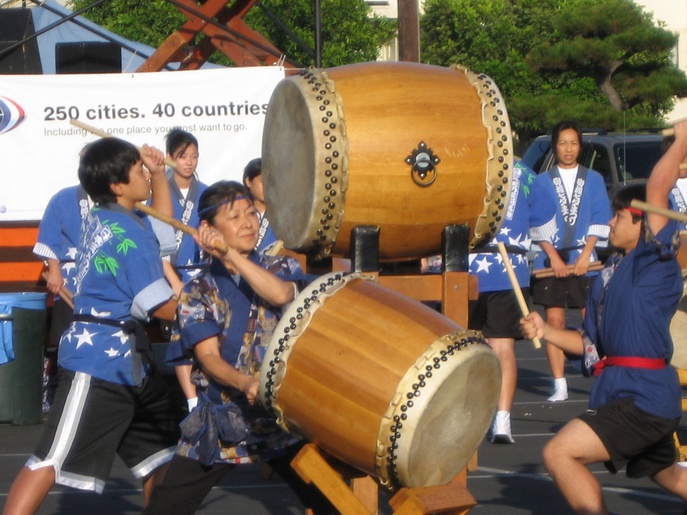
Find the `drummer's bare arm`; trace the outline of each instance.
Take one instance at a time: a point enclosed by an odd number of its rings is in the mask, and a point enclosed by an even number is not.
[[[669,204],[669,194],[680,175],[679,167],[687,155],[687,121],[681,121],[674,125],[675,140],[654,167],[647,183],[646,199],[648,203],[658,207],[667,208]],[[656,234],[666,225],[667,219],[660,214],[648,212],[646,216],[647,222],[652,232]]]
[[[562,350],[575,355],[581,355],[584,349],[582,337],[577,330],[557,329],[546,323],[536,311],[532,311],[526,316],[520,319],[520,326],[521,332],[525,338],[532,339],[536,337],[546,340],[547,344],[552,344]]]
[[[173,216],[173,204],[171,199],[171,195],[165,172],[164,155],[161,150],[145,145],[140,150],[140,154],[144,164],[151,174],[151,187],[152,193],[150,205],[155,209],[169,216]]]
[[[235,249],[227,245],[222,236],[204,221],[198,226],[198,233],[193,239],[204,249],[220,260],[231,274],[239,274],[251,287],[257,295],[273,306],[278,307],[284,306],[293,300],[296,294],[293,283],[282,280],[272,273],[266,270]],[[227,252],[223,254],[215,249],[215,242],[220,242],[227,248]]]
[[[212,337],[196,344],[194,349],[195,355],[203,370],[216,381],[223,385],[238,389],[244,393],[251,404],[255,403],[258,398],[259,380],[252,376],[242,373],[230,364],[223,360],[219,352],[219,343],[217,337]]]

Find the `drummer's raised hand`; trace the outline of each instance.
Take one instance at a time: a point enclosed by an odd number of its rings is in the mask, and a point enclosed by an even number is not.
[[[225,253],[218,249],[228,248],[228,246],[223,235],[216,229],[207,223],[207,221],[202,221],[197,230],[197,234],[193,238],[204,251],[218,258],[222,259]]]

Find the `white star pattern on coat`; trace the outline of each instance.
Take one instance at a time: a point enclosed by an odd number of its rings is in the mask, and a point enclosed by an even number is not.
[[[119,354],[118,350],[115,349],[111,347],[112,348],[107,349],[104,351],[110,358],[115,357]]]
[[[110,316],[112,312],[108,311],[98,312],[95,308],[91,308],[91,312],[90,314],[95,317],[106,318]]]
[[[120,343],[123,344],[127,342],[129,338],[129,336],[121,329],[115,333],[111,336],[120,338]]]
[[[83,344],[93,345],[92,338],[96,333],[90,333],[85,327],[83,333],[79,335],[74,335],[77,339],[76,349],[80,348]]]
[[[493,263],[489,262],[488,258],[486,256],[480,260],[475,261],[478,265],[478,272],[479,272],[483,271],[488,272]]]

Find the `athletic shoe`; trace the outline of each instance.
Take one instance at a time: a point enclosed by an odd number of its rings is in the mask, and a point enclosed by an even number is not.
[[[502,443],[511,444],[515,442],[511,435],[510,413],[507,411],[498,411],[495,416],[492,424],[491,433],[491,443]]]

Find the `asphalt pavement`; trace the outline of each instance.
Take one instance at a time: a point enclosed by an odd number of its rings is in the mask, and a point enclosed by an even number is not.
[[[547,402],[552,380],[544,350],[535,350],[531,342],[519,342],[516,347],[519,368],[518,387],[512,414],[514,444],[491,444],[485,440],[478,448],[478,468],[468,474],[467,489],[479,503],[469,512],[478,515],[528,514],[545,515],[565,515],[572,513],[546,472],[541,457],[542,448],[561,426],[585,409],[589,391],[595,379],[583,378],[571,364],[567,366],[570,400],[558,403]],[[198,514],[212,515],[229,513],[255,515],[270,514],[302,514],[303,510],[292,493],[278,477],[264,478],[261,464],[243,466],[232,472],[208,495]],[[131,477],[120,461],[116,461],[103,495],[98,495],[56,486],[40,509],[39,514],[119,515],[140,513],[142,505],[141,485]],[[687,508],[687,504],[663,490],[648,479],[633,480],[626,478],[623,472],[612,476],[600,465],[592,468],[601,483],[610,511],[615,514],[680,514]],[[42,431],[42,424],[27,426],[0,425],[0,503],[4,505],[11,482],[31,452]],[[392,514],[387,495],[383,490],[380,494],[380,514]],[[680,433],[684,432],[683,441],[687,441],[687,419],[683,419]]]

